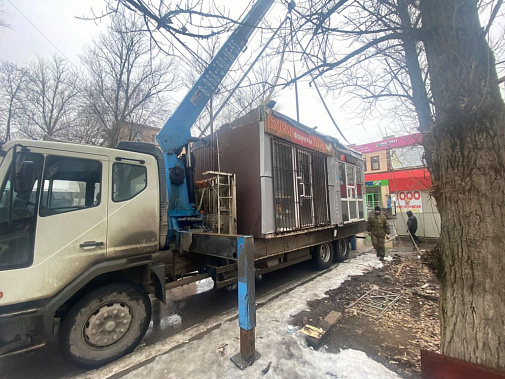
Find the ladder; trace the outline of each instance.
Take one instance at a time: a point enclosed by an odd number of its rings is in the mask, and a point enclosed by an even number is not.
[[[223,233],[230,234],[237,234],[236,215],[236,193],[235,174],[226,173],[215,171],[207,171],[202,174],[210,184],[208,196],[208,212],[214,216],[217,220],[216,231],[219,234]]]

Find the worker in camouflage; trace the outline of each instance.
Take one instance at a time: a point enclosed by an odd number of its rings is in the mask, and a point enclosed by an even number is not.
[[[369,215],[367,226],[367,230],[371,236],[372,244],[380,260],[383,261],[385,256],[385,237],[390,234],[390,227],[385,216],[381,212],[380,206],[376,206],[374,212]]]

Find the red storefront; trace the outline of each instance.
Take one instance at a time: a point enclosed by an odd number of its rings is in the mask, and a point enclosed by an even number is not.
[[[389,180],[389,192],[418,190],[426,190],[430,188],[432,184],[430,175],[427,169],[422,168],[420,169],[415,169],[400,171],[396,171],[371,174],[366,174],[365,179],[367,181]]]
[[[421,141],[423,136],[419,133],[396,137],[388,137],[384,140],[351,147],[364,154],[367,170],[365,172],[367,209],[370,211],[376,204],[384,208],[390,204],[392,208],[389,214],[396,218],[393,222],[398,231],[398,235],[404,235],[406,228],[406,212],[411,211],[416,214],[419,224],[418,235],[428,237],[439,237],[440,216],[436,207],[436,203],[430,194],[432,183],[428,170],[424,168],[423,151]]]

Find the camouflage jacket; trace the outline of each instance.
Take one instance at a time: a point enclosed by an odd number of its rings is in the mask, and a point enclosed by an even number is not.
[[[374,235],[378,237],[383,237],[388,234],[390,234],[390,227],[385,216],[381,213],[382,214],[376,215],[373,211],[369,216],[367,224],[367,231]]]

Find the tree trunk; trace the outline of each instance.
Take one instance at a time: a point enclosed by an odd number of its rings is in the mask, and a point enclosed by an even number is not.
[[[120,132],[121,132],[121,128],[125,122],[115,121],[113,125],[113,127],[108,130],[107,131],[106,146],[111,148],[115,147],[119,140]]]
[[[442,254],[440,310],[441,314],[442,353],[460,359],[501,369],[505,369],[505,255],[504,251],[505,243],[505,109],[498,87],[494,58],[480,26],[475,0],[420,0],[423,28],[428,33],[425,41],[430,77],[430,83],[435,106],[436,122],[432,129],[425,133],[423,140],[427,162],[432,176],[434,193],[441,217],[441,234],[439,245]]]
[[[9,141],[11,136],[11,127],[12,111],[13,110],[9,109],[7,118],[6,127],[5,137],[5,141]]]

